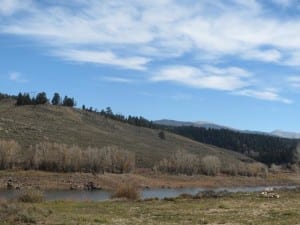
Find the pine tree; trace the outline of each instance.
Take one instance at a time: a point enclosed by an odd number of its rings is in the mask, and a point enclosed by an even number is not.
[[[67,96],[65,96],[63,102],[63,106],[72,107],[76,106],[75,105],[75,103],[74,98],[70,98]]]
[[[54,95],[51,101],[52,105],[61,105],[61,98],[59,94],[60,93],[54,93]]]
[[[164,131],[160,131],[158,135],[160,139],[165,140],[166,139]]]
[[[48,103],[48,99],[45,92],[40,92],[42,93],[38,93],[36,97],[36,101],[35,99],[36,104],[44,104]]]
[[[19,93],[16,99],[17,99],[16,105],[19,106],[25,105],[29,105],[33,104],[32,99],[31,99],[29,94],[27,93],[21,94],[23,93]]]

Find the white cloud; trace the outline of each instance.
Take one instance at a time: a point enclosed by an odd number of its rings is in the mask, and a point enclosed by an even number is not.
[[[170,66],[163,69],[157,72],[152,76],[151,80],[155,82],[174,82],[179,84],[202,89],[212,89],[222,91],[227,91],[232,93],[236,95],[246,96],[262,100],[270,101],[274,101],[281,102],[287,104],[291,104],[292,100],[282,97],[276,89],[267,88],[262,90],[256,90],[251,88],[253,85],[252,74],[240,68],[233,67],[223,68],[208,66],[203,66],[199,68],[188,66]],[[299,80],[300,83],[300,77]]]
[[[247,52],[244,53],[243,57],[246,59],[255,59],[260,61],[271,62],[279,62],[281,58],[282,57],[280,52],[277,50],[274,49],[270,50],[251,50]]]
[[[148,70],[152,65],[172,64],[173,60],[178,64],[178,58],[184,60],[183,64],[188,60],[201,65],[208,62],[216,66],[212,67],[204,66],[200,68],[188,66],[170,66],[156,69],[157,73],[150,79],[154,81],[169,81],[183,84],[191,87],[230,91],[235,91],[241,89],[247,89],[243,94],[266,100],[275,99],[276,93],[268,91],[252,91],[248,88],[252,78],[259,82],[265,79],[234,66],[235,62],[254,61],[290,67],[300,67],[300,23],[298,15],[281,16],[276,7],[270,7],[265,2],[256,0],[203,0],[199,1],[155,0],[150,1],[142,0],[106,1],[90,0],[50,1],[26,0],[0,0],[0,33],[29,38],[47,47],[49,51],[62,59],[82,63],[102,64],[125,69]],[[280,6],[294,6],[296,1],[290,0],[271,0]],[[220,63],[225,62],[221,67]]]
[[[30,10],[31,0],[0,0],[0,14],[8,16],[23,10]]]
[[[109,76],[107,77],[103,77],[102,80],[109,81],[109,82],[122,83],[130,83],[134,82],[133,80],[120,77]]]
[[[104,52],[109,51],[118,56],[119,51],[125,52],[126,58],[146,56],[155,59],[159,57],[169,58],[177,57],[190,52],[222,58],[230,55],[247,60],[255,60],[267,62],[280,63],[282,54],[289,56],[296,50],[300,51],[300,21],[292,18],[283,20],[279,17],[269,16],[265,12],[265,7],[261,2],[254,0],[230,0],[226,2],[218,0],[212,1],[191,2],[185,3],[174,0],[152,1],[125,0],[120,2],[90,0],[86,1],[73,0],[71,4],[56,2],[52,4],[43,5],[38,1],[34,1],[27,10],[28,14],[22,15],[21,19],[15,19],[11,17],[4,17],[5,24],[0,25],[0,30],[5,33],[32,37],[39,40],[48,45],[63,51],[67,49],[75,50],[79,48],[86,51],[91,46]],[[9,8],[15,9],[17,5],[29,6],[30,1],[2,0],[6,6],[2,6],[3,10],[9,12]],[[275,0],[281,4],[290,4],[288,0]],[[262,46],[271,46],[270,50],[262,50]],[[300,65],[290,63],[289,65]]]
[[[240,68],[231,67],[227,68],[220,68],[208,66],[204,66],[200,69],[195,67],[187,66],[171,66],[162,69],[154,74],[151,79],[152,81],[159,82],[167,81],[181,84],[192,87],[199,88],[213,89],[217,90],[230,91],[236,90],[248,86],[250,81],[249,78],[252,76],[248,72]]]
[[[100,64],[113,65],[125,68],[132,69],[141,70],[145,70],[145,66],[149,61],[149,59],[142,57],[136,57],[122,58],[117,56],[112,52],[108,51],[104,52],[96,51],[74,50],[66,50],[64,51],[56,52],[55,54],[67,60],[88,63]]]
[[[300,76],[290,76],[289,78],[288,76],[288,81],[293,82],[300,82]]]
[[[287,79],[287,81],[289,84],[291,86],[295,88],[300,88],[300,76],[289,76]]]
[[[261,100],[274,101],[281,102],[286,104],[290,104],[294,102],[293,101],[289,99],[282,97],[281,97],[277,91],[273,89],[259,90],[246,89],[235,92],[234,93],[234,94],[251,97],[256,98]]]
[[[272,0],[272,2],[278,5],[285,7],[291,6],[294,2],[294,0]]]
[[[21,73],[17,72],[13,72],[9,74],[9,80],[14,81],[12,82],[22,83],[26,83],[29,81],[23,78]]]
[[[294,51],[290,52],[289,56],[284,60],[283,64],[290,66],[300,66],[300,50],[296,51]]]

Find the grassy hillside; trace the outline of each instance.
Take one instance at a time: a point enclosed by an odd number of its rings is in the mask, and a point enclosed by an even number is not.
[[[199,143],[184,137],[171,133],[165,132],[166,140],[159,138],[158,134],[160,130],[151,129],[133,126],[128,124],[108,119],[98,114],[79,110],[68,107],[55,106],[49,105],[39,105],[15,106],[12,100],[6,99],[0,101],[0,139],[12,139],[17,141],[25,150],[28,146],[42,142],[51,142],[62,143],[70,145],[78,145],[82,147],[90,146],[99,148],[110,145],[116,145],[136,154],[137,164],[140,167],[147,167],[152,166],[158,161],[170,155],[180,149],[183,149],[189,152],[203,155],[215,155],[219,156],[222,162],[234,163],[237,160],[248,160],[250,159],[238,153],[208,145]]]

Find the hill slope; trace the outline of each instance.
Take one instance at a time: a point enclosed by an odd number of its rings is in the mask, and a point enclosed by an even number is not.
[[[206,155],[210,154],[219,156],[223,162],[233,163],[239,160],[248,161],[250,159],[241,154],[231,151],[200,143],[172,133],[165,132],[166,139],[164,140],[158,137],[159,130],[137,127],[124,123],[108,119],[98,114],[79,110],[67,107],[45,105],[29,106],[15,106],[13,101],[8,99],[0,101],[0,139],[13,139],[20,143],[23,147],[25,147],[42,142],[51,142],[62,143],[70,145],[78,145],[83,147],[94,146],[99,148],[110,145],[116,145],[128,150],[136,153],[137,165],[141,167],[148,167],[152,166],[158,161],[170,155],[180,149],[184,149],[189,152],[202,155]]]

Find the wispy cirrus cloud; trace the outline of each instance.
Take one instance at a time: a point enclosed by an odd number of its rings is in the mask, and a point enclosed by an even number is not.
[[[1,15],[9,16],[21,11],[30,11],[30,9],[32,4],[32,0],[0,0],[0,15],[3,14]]]
[[[195,88],[206,89],[211,89],[221,91],[225,91],[229,93],[233,93],[235,95],[245,96],[267,101],[274,101],[281,102],[287,104],[293,103],[293,101],[287,98],[281,96],[278,90],[270,88],[268,88],[261,90],[257,89],[253,89],[253,84],[255,83],[253,79],[253,74],[247,71],[240,68],[234,67],[229,67],[225,68],[208,66],[202,66],[201,69],[195,67],[187,66],[169,66],[171,67],[166,67],[161,70],[156,72],[152,77],[151,80],[155,82],[171,82]],[[300,79],[296,81],[300,81]]]
[[[295,88],[300,88],[300,76],[289,76],[287,79],[288,84],[292,87]]]
[[[251,50],[245,53],[244,53],[242,57],[246,59],[254,59],[265,62],[271,62],[278,63],[282,59],[282,55],[279,51],[274,49],[269,49],[271,50]]]
[[[233,94],[245,96],[252,97],[262,100],[272,101],[281,102],[286,104],[290,104],[294,102],[293,101],[287,98],[285,98],[280,96],[277,90],[272,89],[258,90],[248,89],[246,89],[235,92]]]
[[[9,80],[14,82],[21,83],[26,83],[29,81],[25,79],[24,79],[21,73],[17,72],[13,72],[9,74]]]
[[[293,57],[293,51],[300,51],[299,31],[300,21],[292,18],[283,20],[279,17],[266,16],[265,7],[261,2],[254,0],[250,1],[230,0],[226,2],[222,1],[207,1],[183,3],[175,0],[153,1],[149,2],[145,1],[129,0],[117,2],[89,0],[85,3],[73,0],[73,5],[60,3],[43,5],[37,1],[32,1],[31,8],[22,14],[22,19],[16,19],[8,16],[3,18],[5,23],[0,26],[1,32],[15,35],[31,37],[63,51],[65,46],[70,47],[79,47],[95,46],[106,51],[116,51],[125,50],[127,57],[140,57],[144,55],[153,56],[154,60],[158,52],[165,52],[164,57],[181,55],[190,52],[199,51],[205,54],[221,57],[234,54],[236,57],[248,60],[266,61],[276,63],[280,62],[280,51],[286,55],[286,61]],[[263,50],[264,46],[271,46],[271,50]]]
[[[104,76],[106,77],[102,77],[101,80],[108,81],[108,82],[123,83],[127,83],[127,84],[135,82],[134,81],[134,80],[121,77],[111,76]]]
[[[272,0],[272,2],[278,5],[285,7],[291,6],[294,2],[295,4],[295,1],[293,0]]]
[[[66,50],[64,51],[58,51],[53,54],[55,54],[67,60],[68,60],[85,63],[92,63],[97,64],[112,65],[125,68],[140,70],[145,70],[145,66],[150,60],[144,57],[120,57],[114,54],[113,52],[109,51],[102,52],[100,51],[78,50]]]
[[[299,16],[295,14],[286,16],[276,15],[278,7],[294,7],[297,11],[297,2],[292,0],[274,0],[266,1],[250,0],[214,0],[193,1],[163,0],[143,1],[137,0],[111,1],[84,0],[59,1],[15,0],[0,0],[0,33],[24,37],[37,41],[48,49],[49,54],[71,62],[105,65],[115,68],[141,71],[151,76],[150,80],[158,82],[172,82],[198,88],[206,88],[228,92],[246,89],[239,94],[264,100],[275,99],[285,103],[285,99],[277,96],[275,92],[265,91],[266,87],[261,92],[261,87],[256,87],[252,80],[263,81],[264,77],[258,75],[250,69],[242,68],[241,63],[257,63],[294,68],[300,67],[300,27]],[[179,59],[185,59],[184,66],[177,66],[178,62],[170,63]],[[204,63],[214,65],[210,67],[202,67]],[[194,61],[193,65],[187,65],[187,61]],[[266,71],[266,76],[271,76],[271,72]],[[160,63],[165,62],[169,67],[164,66]],[[153,70],[158,72],[153,76]],[[240,65],[234,65],[238,61]]]
[[[196,88],[214,89],[215,90],[231,91],[239,89],[248,86],[252,75],[248,72],[240,68],[233,67],[225,68],[220,68],[209,66],[203,66],[201,69],[196,67],[188,66],[176,65],[178,66],[171,66],[163,68],[155,73],[151,78],[152,81],[157,82],[172,82]]]

